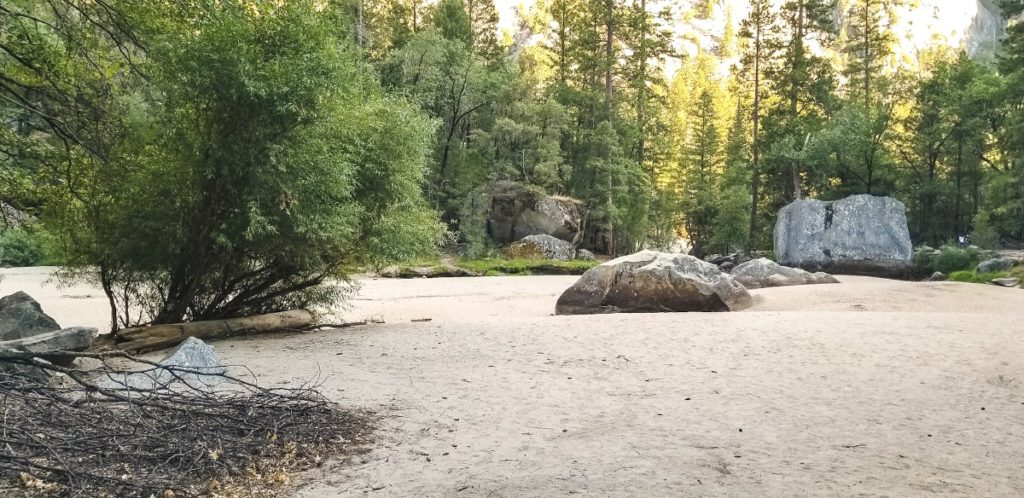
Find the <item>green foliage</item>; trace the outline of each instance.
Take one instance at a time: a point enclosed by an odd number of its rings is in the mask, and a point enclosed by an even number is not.
[[[174,13],[157,5],[126,11],[123,25],[147,52],[132,66],[147,75],[96,97],[109,110],[102,150],[86,139],[67,150],[70,182],[50,184],[42,219],[70,250],[70,274],[97,280],[118,310],[117,322],[124,326],[140,320],[161,323],[236,316],[331,303],[343,294],[344,265],[408,258],[435,251],[445,235],[434,213],[423,204],[420,191],[433,123],[404,101],[383,94],[335,24],[340,13],[311,0],[283,3],[267,1],[189,5]],[[106,17],[98,17],[88,32],[102,43]],[[60,132],[50,127],[39,141],[53,140]],[[85,76],[74,74],[67,76],[75,85]],[[86,63],[74,57],[66,65]]]
[[[978,274],[973,271],[958,271],[950,274],[949,278],[951,281],[971,283],[990,284],[995,279],[1014,277],[1020,278],[1020,274],[1014,274],[1010,272],[995,272]]]
[[[578,275],[600,264],[598,261],[573,260],[568,261],[546,260],[528,258],[526,259],[465,259],[457,261],[456,265],[462,268],[486,275]]]
[[[52,242],[46,234],[36,229],[13,228],[6,230],[0,230],[0,267],[22,267],[52,265],[58,262],[53,256]]]
[[[983,249],[999,249],[1000,246],[998,234],[992,225],[989,220],[990,216],[988,212],[981,211],[973,218],[973,230],[971,233],[971,243]]]
[[[937,271],[949,274],[956,271],[972,269],[980,262],[982,255],[977,248],[970,247],[966,249],[962,249],[950,246],[944,246],[940,248],[940,252],[933,261],[931,271]]]

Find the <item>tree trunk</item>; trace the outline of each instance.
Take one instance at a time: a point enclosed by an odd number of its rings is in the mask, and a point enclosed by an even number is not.
[[[271,332],[305,327],[313,324],[314,317],[308,310],[294,310],[276,313],[223,320],[203,321],[123,329],[116,339],[120,342],[115,346],[121,350],[139,352],[151,351],[175,346],[189,337],[194,337],[205,340],[210,339],[220,339],[238,335]]]

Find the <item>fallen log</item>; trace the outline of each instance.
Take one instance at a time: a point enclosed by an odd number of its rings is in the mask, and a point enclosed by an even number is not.
[[[240,335],[298,329],[312,325],[314,320],[312,313],[306,310],[293,310],[283,312],[229,319],[147,326],[124,329],[117,334],[115,348],[125,351],[141,353],[175,346],[191,336],[204,340],[213,339],[220,339]]]

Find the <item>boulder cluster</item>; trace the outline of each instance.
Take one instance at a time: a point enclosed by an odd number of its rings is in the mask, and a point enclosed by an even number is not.
[[[650,251],[641,252],[609,261],[588,271],[571,287],[560,296],[556,304],[556,314],[590,314],[632,312],[677,312],[698,311],[703,312],[736,311],[750,307],[754,302],[747,289],[794,285],[839,283],[833,276],[823,273],[812,273],[799,269],[785,267],[763,257],[742,263],[726,272],[719,266],[688,255]]]
[[[25,292],[17,292],[0,299],[0,352],[32,353],[35,358],[58,366],[82,368],[83,358],[76,359],[61,353],[83,352],[89,350],[98,334],[98,328],[76,327],[63,328],[51,317],[44,312],[40,304]],[[101,387],[109,389],[130,390],[149,390],[166,387],[181,383],[192,389],[210,386],[221,380],[224,369],[211,348],[199,339],[189,338],[154,367],[144,371],[112,374],[104,369],[106,378],[98,379]],[[0,382],[4,378],[21,378],[38,383],[55,382],[48,370],[19,363],[0,362]]]

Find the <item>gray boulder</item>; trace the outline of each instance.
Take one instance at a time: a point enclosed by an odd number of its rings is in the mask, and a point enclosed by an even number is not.
[[[224,380],[221,376],[226,370],[214,353],[213,348],[198,338],[190,337],[183,342],[170,354],[158,363],[159,366],[143,371],[110,374],[99,384],[104,388],[115,389],[149,390],[166,387],[188,389],[207,389]]]
[[[546,234],[530,235],[509,246],[506,250],[506,254],[510,257],[517,258],[540,258],[566,261],[574,258],[575,252],[571,243]]]
[[[976,273],[990,273],[1003,271],[1007,271],[1013,268],[1014,260],[998,258],[999,259],[991,259],[981,262],[976,268]]]
[[[545,234],[570,242],[579,231],[582,223],[582,203],[575,199],[547,195],[515,182],[501,181],[490,185],[489,194],[489,207],[487,211],[487,232],[493,241],[500,245],[506,245],[520,240],[527,236]]]
[[[576,251],[575,259],[580,260],[587,261],[591,261],[595,259],[595,255],[591,251],[584,249],[580,249]]]
[[[941,272],[936,271],[926,280],[930,282],[948,281],[949,277],[945,274]]]
[[[745,288],[715,266],[691,256],[651,251],[642,252],[612,260],[589,270],[571,287],[560,296],[556,305],[556,314],[588,314],[632,312],[738,311],[752,305],[752,298]]]
[[[771,287],[816,284],[840,283],[834,276],[822,272],[812,273],[799,269],[786,267],[766,258],[759,258],[742,264],[734,268],[731,272],[732,277],[747,288],[752,289]]]
[[[13,294],[0,298],[0,341],[7,341],[29,337],[39,334],[56,331],[62,329],[55,320],[43,312],[39,303],[26,293],[20,291]]]
[[[1020,280],[1017,278],[999,278],[997,279],[992,279],[991,283],[998,286],[1011,288],[1016,287],[1020,284]]]
[[[46,354],[60,351],[67,352],[78,352],[87,350],[99,332],[96,328],[76,327],[66,329],[38,334],[28,337],[4,341],[0,341],[0,352],[5,351],[33,353],[39,353],[38,358],[62,366],[72,366],[74,358]],[[0,362],[0,378],[20,382],[45,383],[50,375],[46,370],[32,366]]]
[[[73,352],[80,352],[88,349],[98,334],[98,329],[86,327],[74,327],[60,330],[38,334],[28,337],[4,341],[0,341],[0,351],[13,351],[37,353],[43,353],[60,351]]]
[[[903,276],[911,269],[912,246],[906,219],[905,205],[894,198],[856,195],[838,201],[798,200],[780,210],[774,232],[774,248],[776,257],[782,265],[817,271],[884,276]]]

